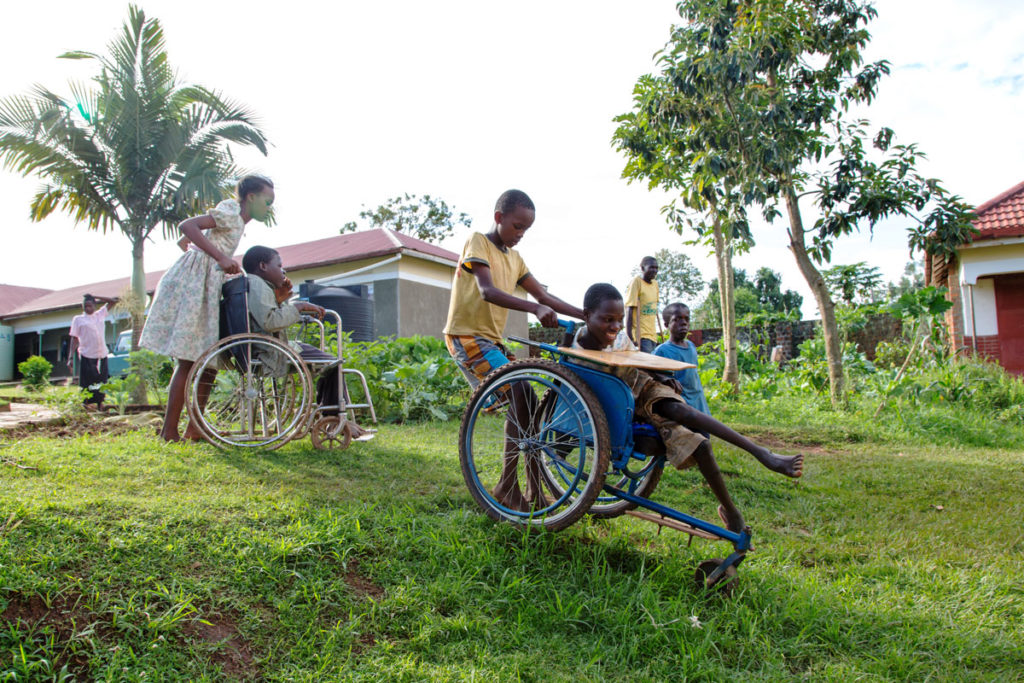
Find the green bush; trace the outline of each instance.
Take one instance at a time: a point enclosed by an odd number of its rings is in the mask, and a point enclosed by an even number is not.
[[[468,399],[469,388],[457,366],[451,358],[443,341],[434,337],[420,336],[381,339],[370,342],[352,342],[350,333],[343,332],[345,367],[359,370],[365,375],[378,418],[390,422],[420,421],[433,419],[447,420],[460,415]],[[319,333],[310,326],[299,334],[301,340],[315,345],[319,344]],[[337,352],[337,335],[334,326],[327,325],[327,347],[332,354]],[[349,381],[353,402],[362,402],[363,398],[354,381]]]
[[[140,383],[162,403],[166,400],[167,388],[174,368],[173,362],[169,357],[144,349],[140,349],[129,354],[130,377],[134,377],[133,387]]]
[[[18,364],[18,369],[23,377],[23,383],[26,388],[33,390],[40,390],[48,386],[48,381],[53,368],[52,364],[41,356],[33,355],[26,360]]]

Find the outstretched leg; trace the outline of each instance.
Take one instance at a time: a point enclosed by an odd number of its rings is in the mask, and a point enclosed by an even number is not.
[[[803,472],[804,455],[786,456],[777,454],[759,445],[712,417],[694,409],[685,403],[677,401],[664,400],[658,402],[654,408],[657,413],[691,430],[713,435],[748,452],[767,468],[775,472],[794,478],[800,477]]]

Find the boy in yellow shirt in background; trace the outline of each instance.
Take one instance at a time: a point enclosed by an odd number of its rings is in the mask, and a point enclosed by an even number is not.
[[[645,256],[640,263],[641,274],[633,278],[627,288],[624,301],[626,308],[626,333],[629,338],[642,352],[652,353],[658,342],[657,338],[656,323],[658,315],[659,289],[655,278],[658,272],[658,263],[654,257]]]

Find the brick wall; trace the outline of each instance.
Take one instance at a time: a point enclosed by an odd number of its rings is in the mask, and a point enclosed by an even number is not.
[[[983,335],[977,337],[977,352],[979,357],[987,358],[995,362],[1000,362],[1001,358],[1000,351],[1000,344],[998,335]],[[973,353],[973,337],[967,336],[963,338],[964,347],[963,353],[968,354]]]
[[[741,343],[759,345],[763,356],[767,359],[773,347],[782,346],[784,359],[788,360],[799,356],[798,348],[801,343],[816,336],[821,323],[815,319],[795,322],[779,322],[764,328],[738,328],[737,337]],[[865,328],[851,338],[869,360],[874,360],[877,344],[882,341],[888,341],[898,338],[902,332],[900,320],[886,314],[881,314],[871,318]],[[531,328],[528,335],[531,340],[551,344],[561,344],[563,329]],[[723,335],[721,328],[690,330],[689,339],[697,346],[720,340]]]

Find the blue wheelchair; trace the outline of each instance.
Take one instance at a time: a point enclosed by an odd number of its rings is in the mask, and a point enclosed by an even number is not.
[[[462,420],[459,439],[460,466],[471,495],[487,515],[496,520],[554,531],[564,529],[585,515],[608,519],[627,513],[698,537],[731,542],[734,550],[728,557],[701,562],[694,578],[706,588],[729,586],[750,547],[750,528],[737,533],[650,500],[666,466],[665,449],[657,430],[648,424],[634,421],[634,398],[627,384],[610,372],[610,368],[582,358],[568,348],[512,337],[516,341],[536,348],[550,357],[513,361],[492,371],[474,391]],[[534,501],[529,512],[509,507],[496,491],[506,490],[513,481],[526,483],[527,497]],[[560,320],[570,336],[575,325]]]

